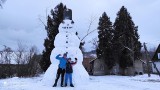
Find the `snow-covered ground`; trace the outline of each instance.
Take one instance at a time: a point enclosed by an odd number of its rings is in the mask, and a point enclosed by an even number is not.
[[[67,86],[69,87],[59,87],[61,86],[54,87],[48,86],[41,82],[43,76],[31,78],[20,78],[16,77],[7,79],[1,79],[0,82],[0,90],[160,90],[160,77],[156,75],[151,75],[153,76],[149,77],[146,75],[144,75],[140,76],[131,77],[127,76],[90,76],[89,84],[81,86],[76,84],[74,88]]]

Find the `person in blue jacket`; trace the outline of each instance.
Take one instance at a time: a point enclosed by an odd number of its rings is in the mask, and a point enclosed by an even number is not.
[[[57,55],[56,58],[57,59],[60,61],[59,66],[58,68],[56,77],[55,82],[53,86],[54,87],[58,86],[57,85],[58,80],[61,74],[61,87],[63,87],[64,76],[66,67],[67,59],[67,53],[64,53],[62,58],[61,56],[60,58],[61,54]]]

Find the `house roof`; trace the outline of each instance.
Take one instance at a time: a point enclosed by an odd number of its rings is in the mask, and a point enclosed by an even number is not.
[[[93,59],[88,63],[92,63],[96,60],[98,59],[96,58],[94,59]]]
[[[160,43],[158,47],[159,48],[157,48],[155,53],[154,54],[153,59],[152,57],[152,61],[157,61],[158,59],[158,53],[160,53]]]

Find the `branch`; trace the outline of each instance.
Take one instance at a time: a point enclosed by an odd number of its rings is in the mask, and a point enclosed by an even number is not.
[[[43,21],[39,18],[38,18],[41,23],[46,27],[47,27]]]
[[[46,26],[45,24],[39,17],[39,21],[44,25],[46,31],[47,30],[48,30],[47,24]]]
[[[97,29],[92,30],[91,32],[90,30],[92,25],[93,25],[93,22],[98,18],[92,16],[88,27],[88,25],[87,34],[80,40],[83,41],[88,35],[95,31],[95,30],[97,30]],[[90,31],[90,32],[89,32]]]
[[[93,23],[97,18],[92,16],[88,27],[87,33],[89,33],[91,27]]]
[[[94,31],[98,29],[95,29],[91,31],[86,34],[81,40],[82,41],[90,34],[94,32]]]
[[[90,43],[94,46],[92,46],[93,49],[97,49],[98,47],[98,41],[96,36],[94,39],[93,37],[91,41],[88,42]]]

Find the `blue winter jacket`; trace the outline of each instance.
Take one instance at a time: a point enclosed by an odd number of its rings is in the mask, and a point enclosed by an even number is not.
[[[66,59],[62,57],[60,57],[60,54],[56,56],[56,60],[57,58],[60,62],[59,67],[63,69],[67,69],[66,68],[67,59]]]

